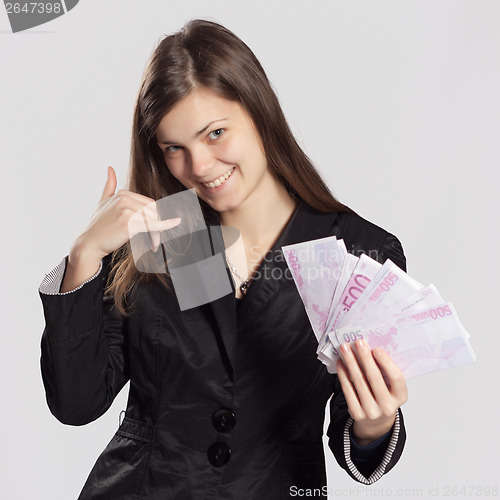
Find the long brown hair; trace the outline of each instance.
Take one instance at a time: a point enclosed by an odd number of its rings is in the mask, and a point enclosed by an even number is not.
[[[136,104],[133,122],[129,179],[129,189],[157,200],[186,189],[170,172],[156,140],[156,131],[162,118],[181,100],[196,88],[205,88],[229,100],[239,102],[252,119],[260,136],[267,158],[269,168],[295,196],[322,212],[352,212],[349,208],[336,200],[307,156],[297,143],[288,125],[276,95],[260,63],[246,44],[228,29],[214,22],[203,20],[192,20],[180,31],[163,39],[154,52],[145,72]],[[155,277],[168,287],[167,275],[140,273],[135,266],[129,242],[113,253],[108,293],[112,293],[118,310],[125,315],[126,296],[137,283]],[[206,218],[218,220],[218,215],[207,203],[199,199]]]

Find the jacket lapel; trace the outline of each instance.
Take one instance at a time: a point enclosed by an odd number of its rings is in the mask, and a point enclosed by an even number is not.
[[[235,306],[235,301],[234,282],[230,272],[226,264],[226,270],[229,280],[232,285],[232,292],[214,301],[210,302],[210,306],[221,337],[216,340],[221,343],[219,346],[223,362],[229,377],[231,381],[234,381],[234,363],[236,355],[237,329],[237,322]],[[220,226],[208,226],[213,255],[220,253],[224,256],[225,252],[224,242]]]
[[[218,326],[223,346],[223,361],[226,365],[229,376],[232,382],[234,373],[237,345],[237,335],[238,329],[243,327],[250,318],[264,308],[269,308],[270,302],[283,286],[295,286],[291,277],[281,249],[282,246],[315,239],[329,235],[336,216],[330,213],[326,214],[318,212],[302,201],[275,243],[262,262],[246,295],[239,307],[237,317],[236,313],[234,292],[210,303],[211,308]],[[224,251],[224,244],[220,227],[211,225],[210,229],[214,254]],[[227,269],[231,281],[234,285],[229,269]]]

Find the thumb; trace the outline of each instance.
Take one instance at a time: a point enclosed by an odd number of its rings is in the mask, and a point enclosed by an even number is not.
[[[100,201],[108,198],[114,195],[116,189],[117,183],[116,173],[112,167],[108,165],[107,170],[107,178],[102,195]]]

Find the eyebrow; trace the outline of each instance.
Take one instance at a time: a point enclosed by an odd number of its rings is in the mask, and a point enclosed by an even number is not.
[[[195,133],[194,138],[198,137],[209,129],[209,127],[215,123],[224,121],[228,119],[229,118],[224,118],[220,119],[217,119],[210,122],[204,127],[202,129]],[[159,143],[157,144],[175,144],[175,141],[161,140],[157,142]]]

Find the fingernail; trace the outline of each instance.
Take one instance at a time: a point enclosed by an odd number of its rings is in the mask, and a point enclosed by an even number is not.
[[[351,352],[351,349],[349,345],[347,344],[343,344],[340,346],[340,350],[345,354],[347,354]]]
[[[366,344],[363,339],[358,339],[356,342],[356,346],[358,350],[364,350],[366,346]]]

